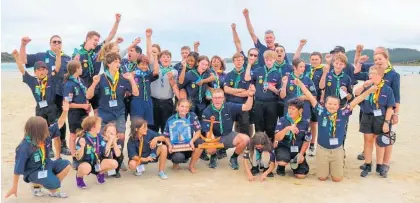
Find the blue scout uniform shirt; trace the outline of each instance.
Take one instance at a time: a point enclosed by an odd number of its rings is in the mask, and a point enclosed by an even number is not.
[[[174,69],[178,71],[180,73],[181,70],[182,72],[182,64],[183,63],[179,62],[174,65]]]
[[[215,80],[211,83],[214,89],[215,88],[219,88],[223,89],[225,77],[226,77],[226,73],[223,72],[219,74],[212,68],[210,68],[210,72],[214,75],[215,75]],[[208,98],[212,98],[211,92],[208,88],[206,91],[206,97]]]
[[[325,92],[324,97],[325,101],[328,96],[334,96],[340,99],[340,107],[344,107],[348,100],[345,98],[341,99],[340,92],[341,87],[343,87],[343,86],[347,88],[347,93],[352,94],[353,90],[352,87],[352,83],[350,77],[342,71],[339,75],[336,75],[334,71],[327,73],[327,75],[325,81]]]
[[[378,104],[379,109],[374,102],[374,93],[371,93],[360,105],[361,109],[363,113],[372,114],[374,113],[374,110],[380,109],[383,117],[384,116],[386,115],[386,111],[388,107],[395,107],[395,100],[392,89],[388,86],[389,85],[384,84],[380,91],[379,95]],[[364,89],[362,93],[365,91],[367,91],[370,87]]]
[[[75,51],[73,55],[73,57],[78,54],[79,54],[80,58],[80,62],[82,66],[83,72],[82,70],[82,75],[80,76],[84,81],[84,83],[88,85],[89,88],[93,81],[93,76],[98,75],[100,71],[102,62],[98,61],[97,60],[98,54],[102,47],[105,42],[103,42],[97,46],[93,49],[89,51],[84,50],[83,46],[85,45],[83,43],[80,48],[80,50],[75,49]]]
[[[79,78],[74,78],[73,76],[69,76],[71,77],[65,82],[64,87],[63,97],[67,98],[70,103],[81,104],[85,104],[87,103],[86,94],[87,88],[83,82],[84,81]]]
[[[224,81],[224,86],[225,86],[237,89],[248,89],[250,83],[244,79],[245,77],[245,68],[242,68],[239,72],[235,69],[234,69],[227,74]],[[236,103],[243,104],[247,101],[247,97],[240,97],[231,95],[226,93],[226,101]]]
[[[292,72],[288,77],[288,82],[286,88],[286,97],[284,98],[285,104],[286,102],[285,108],[285,112],[287,112],[287,102],[292,99],[298,97],[302,96],[304,95],[301,89],[295,84],[294,80],[295,76]],[[300,79],[307,89],[311,92],[313,96],[317,96],[317,94],[315,86],[310,78],[306,76],[302,75],[301,74]],[[311,112],[311,106],[309,101],[305,100],[304,102],[303,115],[303,119],[306,120],[310,118]]]
[[[120,74],[116,90],[116,95],[114,99],[112,96],[112,92],[111,88],[112,80],[108,78],[105,74],[101,74],[99,82],[95,89],[95,95],[99,95],[99,106],[98,110],[100,115],[103,120],[114,120],[113,118],[117,117],[121,115],[124,115],[125,111],[124,97],[126,91],[131,93],[132,91],[130,82],[124,78]],[[111,106],[112,100],[116,100],[117,106]]]
[[[200,81],[207,78],[211,76],[210,75],[209,71],[204,72],[201,76],[196,69],[193,70],[189,71],[185,74],[184,83],[180,85],[180,89],[185,88],[189,99],[195,104],[197,104],[205,102],[205,96],[207,88],[207,85],[211,85],[211,83],[207,84],[204,84],[200,86],[196,84]]]
[[[159,76],[153,76],[153,72],[149,70],[148,70],[145,72],[139,69],[134,70],[135,74],[134,79],[136,83],[139,90],[139,96],[133,96],[133,99],[139,99],[145,101],[147,101],[151,99],[151,89],[150,87],[151,83],[159,78]]]
[[[191,129],[191,138],[193,137],[195,132],[201,130],[201,126],[197,116],[196,114],[192,112],[188,112],[185,118],[182,119],[187,119],[190,125]],[[169,123],[173,120],[181,119],[178,113],[174,115],[173,115],[167,120],[163,134],[165,137],[169,138],[170,136],[170,134]]]
[[[295,138],[293,139],[293,135],[290,131],[285,133],[286,134],[282,140],[278,142],[278,147],[282,145],[290,148],[292,146],[298,146],[299,150],[300,151],[304,142],[310,142],[312,138],[311,134],[309,130],[309,122],[304,120],[303,119],[296,125],[299,130],[299,132],[294,136]],[[292,126],[291,119],[292,118],[287,119],[288,115],[287,113],[286,116],[280,118],[276,125],[275,131],[275,135],[276,134],[281,131],[288,126]]]
[[[280,87],[281,83],[281,79],[280,74],[276,68],[274,66],[268,70],[267,69],[265,65],[264,67],[260,67],[252,71],[251,72],[251,83],[256,85],[255,86],[256,90],[255,99],[259,101],[278,101],[280,97],[273,92],[269,90],[264,90],[264,85],[274,85],[278,90]]]
[[[123,58],[122,60],[121,58],[120,66],[120,70],[119,70],[121,74],[127,73],[128,72],[130,73],[137,69],[137,63],[129,61],[127,58]]]
[[[349,63],[348,62],[346,66],[343,70],[343,72],[349,76],[351,80],[352,84],[353,85],[357,84],[357,81],[360,80],[364,80],[365,75],[360,73],[356,74],[354,74],[354,71],[355,69],[353,65]],[[330,66],[330,71],[334,71],[334,67],[332,63]]]
[[[339,108],[335,115],[328,112],[329,111],[318,103],[313,110],[317,116],[318,122],[318,144],[327,149],[334,149],[339,147],[343,145],[346,133],[346,125],[351,114],[350,106],[348,104],[343,108]],[[330,138],[338,138],[338,143],[331,145],[330,142]],[[333,135],[334,131],[334,122],[335,124],[335,135]],[[335,116],[335,122],[333,121]]]
[[[36,144],[32,144],[30,137],[25,137],[20,143],[16,149],[15,162],[14,170],[14,174],[19,175],[23,175],[25,182],[29,182],[27,179],[30,174],[37,172],[42,170],[42,155],[41,151]],[[49,150],[53,139],[61,135],[59,129],[57,122],[49,126],[49,135],[44,142],[45,148],[45,154],[47,157],[45,157],[45,169],[50,168],[51,161],[52,160],[48,158]]]
[[[242,112],[242,104],[238,104],[227,102],[226,103],[225,102],[220,110],[216,110],[216,109],[213,105],[209,105],[203,112],[201,124],[202,128],[202,131],[205,133],[204,136],[209,132],[210,128],[210,121],[206,121],[206,120],[210,120],[213,115],[215,119],[215,123],[213,125],[213,133],[215,137],[218,137],[227,135],[232,132],[233,122],[234,122],[232,118],[235,118],[238,114]]]
[[[48,106],[53,105],[55,105],[56,90],[57,76],[49,76],[47,80],[45,91],[45,95],[43,97],[42,94],[41,87],[42,81],[40,81],[35,77],[31,76],[26,70],[23,76],[23,82],[27,84],[30,88],[33,95],[36,103],[37,103],[37,108],[40,108],[39,103],[39,102],[43,101],[47,101]]]
[[[319,84],[323,73],[323,69],[324,65],[320,66],[322,68],[316,68],[310,65],[311,64],[306,64],[305,71],[306,72],[305,75],[309,77],[313,82],[315,86],[317,94],[317,99],[319,102],[321,95],[321,91],[319,87]]]
[[[266,65],[265,64],[264,57],[264,53],[267,49],[268,51],[268,47],[262,44],[259,39],[258,39],[256,44],[254,44],[257,49],[259,50],[258,63],[259,64],[262,66]],[[286,54],[284,61],[285,59],[286,63],[290,63],[289,62]],[[274,52],[274,49],[273,50]]]
[[[52,73],[55,68],[55,66],[56,54],[49,50],[46,52],[40,52],[36,54],[29,54],[27,55],[27,59],[26,68],[30,68],[34,66],[35,63],[39,61],[43,61],[47,65],[48,71],[48,76],[51,76]],[[58,73],[56,73],[57,79],[56,87],[56,92],[58,95],[62,95],[63,89],[63,80],[64,76],[67,72],[67,65],[71,58],[63,53],[62,52],[61,59],[61,65],[60,69]]]
[[[80,163],[85,162],[91,163],[90,164],[94,165],[101,161],[104,156],[105,152],[106,145],[106,141],[104,140],[102,135],[98,134],[94,137],[88,133],[87,132],[81,137],[85,139],[84,155],[82,159],[77,161]],[[76,150],[78,150],[81,148],[80,143],[80,139],[77,139],[76,146]]]
[[[281,63],[275,62],[275,68],[277,68],[280,74],[280,77],[283,78],[285,76],[287,76],[294,71],[293,66],[287,63],[285,62],[287,61],[283,61],[283,63],[279,64]]]
[[[151,149],[150,147],[150,143],[154,138],[159,136],[160,135],[156,132],[148,129],[147,132],[147,134],[143,136],[143,145],[141,155],[141,157],[145,158],[149,156],[153,153],[157,155],[156,153],[157,147],[157,145],[155,149]],[[139,156],[139,152],[140,142],[136,134],[136,137],[130,137],[127,144],[127,148],[129,160],[132,160],[134,156]]]

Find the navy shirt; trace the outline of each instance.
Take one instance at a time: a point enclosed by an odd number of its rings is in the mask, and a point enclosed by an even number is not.
[[[31,139],[27,135],[20,143],[16,149],[15,162],[14,170],[14,174],[19,175],[24,175],[24,180],[28,183],[27,177],[31,174],[42,170],[42,154],[37,144],[32,143]],[[59,128],[57,122],[49,126],[49,135],[44,142],[45,148],[45,169],[49,168],[52,163],[51,159],[48,158],[49,151],[53,138],[60,136]]]
[[[132,91],[130,82],[124,78],[120,74],[116,90],[116,98],[112,98],[111,92],[111,87],[112,81],[105,76],[105,74],[101,74],[99,82],[95,89],[95,95],[99,95],[99,107],[98,109],[103,120],[113,120],[114,116],[118,117],[125,114],[125,109],[124,98],[126,91],[131,93]],[[110,107],[110,101],[115,99],[117,102],[117,106]],[[112,118],[109,118],[103,115],[105,114],[108,115],[113,114]]]
[[[83,69],[81,77],[88,86],[89,88],[91,84],[92,84],[94,75],[98,75],[100,71],[101,67],[101,62],[97,60],[98,54],[102,47],[104,43],[104,42],[97,46],[92,50],[90,50],[88,54],[86,53],[80,52],[80,50],[77,51],[79,52],[75,52],[74,55],[79,54],[80,58],[81,59],[79,59]],[[84,44],[82,44],[81,47],[83,49]]]
[[[224,86],[225,86],[237,89],[248,89],[250,83],[244,79],[245,75],[245,68],[244,68],[239,72],[235,69],[228,73],[225,78],[224,82]],[[226,93],[226,101],[236,103],[243,104],[247,101],[247,97],[240,97],[231,95]]]
[[[220,110],[216,110],[214,106],[213,105],[209,105],[203,112],[202,119],[202,130],[205,136],[210,129],[210,120],[213,115],[214,117],[216,122],[219,122],[213,124],[213,133],[215,137],[218,137],[227,135],[232,132],[233,122],[235,121],[231,118],[235,118],[238,114],[242,112],[242,104],[236,104],[228,102],[225,102]]]
[[[293,139],[293,135],[290,131],[286,133],[283,139],[278,143],[278,147],[282,145],[287,147],[294,146],[298,146],[300,151],[304,142],[310,142],[312,138],[311,134],[309,130],[309,122],[302,119],[297,125],[296,125],[299,130],[299,131],[295,136]],[[288,126],[292,125],[291,121],[284,116],[285,117],[281,117],[277,123],[275,130],[275,134],[276,134],[281,131]]]
[[[251,83],[256,85],[255,86],[256,90],[255,99],[259,101],[278,101],[280,97],[273,92],[269,90],[264,90],[264,85],[267,81],[268,85],[272,85],[276,87],[276,89],[279,89],[281,84],[281,76],[277,69],[273,67],[268,70],[267,69],[265,65],[264,67],[260,67],[252,71],[251,72]]]
[[[343,72],[337,76],[334,71],[332,71],[327,74],[325,81],[325,92],[324,97],[325,101],[328,96],[334,96],[340,99],[340,107],[344,107],[348,100],[345,98],[341,99],[340,92],[341,87],[346,87],[347,91],[348,94],[352,94],[353,90],[352,89],[352,84],[351,80],[349,76]]]
[[[81,160],[77,161],[80,163],[85,162],[91,163],[89,164],[95,165],[96,163],[101,161],[105,154],[106,142],[103,138],[103,136],[99,134],[98,134],[94,137],[88,133],[84,133],[83,137],[85,140],[84,154]],[[80,143],[80,139],[77,139],[76,146],[76,150],[79,150],[81,147]]]
[[[333,129],[333,124],[334,120],[330,119],[334,114],[329,113],[326,108],[317,103],[316,107],[313,110],[316,115],[318,120],[318,144],[327,149],[334,149],[339,147],[343,145],[346,133],[346,125],[351,114],[350,106],[348,104],[343,108],[338,109],[336,113],[335,130],[335,135],[333,135],[334,130]],[[338,145],[330,145],[330,138],[338,138]]]
[[[308,70],[305,75],[309,77],[313,82],[315,86],[317,94],[317,99],[319,102],[321,95],[321,91],[319,87],[319,85],[323,72],[323,68],[324,66],[319,67],[321,68],[316,68],[310,65],[311,64],[306,64],[306,66],[308,69]]]
[[[171,122],[175,120],[182,119],[186,120],[189,124],[191,129],[191,138],[193,137],[195,132],[201,130],[201,126],[197,116],[196,114],[192,112],[188,112],[185,118],[181,118],[178,113],[174,115],[173,115],[167,120],[163,134],[165,137],[169,138],[170,136],[170,130],[169,126]]]
[[[184,81],[184,83],[180,85],[180,89],[185,88],[189,99],[194,103],[201,103],[205,101],[205,96],[207,89],[207,85],[209,85],[210,84],[196,85],[199,81],[207,78],[211,76],[210,75],[209,71],[204,72],[201,76],[195,68],[194,70],[188,71],[185,76]]]
[[[353,85],[357,84],[357,80],[361,80],[361,79],[363,75],[364,74],[360,75],[360,73],[356,74],[354,74],[354,71],[355,69],[353,65],[349,63],[348,62],[346,66],[343,70],[343,72],[349,76],[351,80],[352,84]],[[330,68],[331,66],[330,71],[334,71],[334,67],[332,63],[330,66]]]
[[[258,39],[256,44],[254,44],[257,49],[259,50],[258,63],[259,65],[264,66],[265,64],[264,57],[264,53],[267,49],[268,51],[268,47],[262,44],[259,39]],[[286,54],[284,61],[285,59],[286,63],[288,63],[288,59]],[[273,48],[272,51],[275,51]]]
[[[65,82],[64,87],[63,97],[67,98],[70,103],[81,104],[85,104],[87,103],[86,94],[87,88],[84,83],[80,78],[77,79],[73,77],[71,77]]]
[[[378,109],[376,105],[374,102],[374,93],[371,93],[360,105],[361,109],[363,113],[372,114],[374,113],[374,110],[380,109],[383,117],[384,115],[385,117],[387,108],[391,107],[395,107],[395,100],[392,89],[388,86],[389,85],[384,84],[379,94],[378,104],[379,108]],[[365,88],[363,92],[367,91],[370,87],[366,88]]]
[[[275,69],[276,67],[281,75],[281,78],[284,78],[282,77],[287,76],[294,71],[293,66],[287,63],[285,62],[287,61],[282,61],[284,62],[280,64],[277,62],[275,62]]]
[[[291,73],[288,77],[288,82],[286,88],[286,96],[284,99],[286,103],[285,107],[285,111],[287,111],[287,102],[292,99],[297,97],[304,96],[302,90],[295,84],[294,79],[294,73]],[[305,86],[312,94],[313,96],[317,96],[315,85],[314,85],[312,80],[308,77],[301,74],[300,79],[301,81]],[[305,100],[304,102],[303,115],[304,120],[308,120],[310,118],[311,112],[311,106],[309,101]]]
[[[151,149],[150,147],[150,143],[154,138],[159,136],[160,135],[156,132],[148,129],[147,134],[143,136],[143,145],[141,155],[141,157],[145,158],[149,156],[151,155],[149,154],[155,153],[156,155],[157,145],[155,149]],[[140,141],[137,135],[134,136],[136,137],[131,136],[128,141],[127,146],[127,148],[129,160],[132,160],[134,156],[139,156],[139,153]]]
[[[146,101],[150,100],[151,96],[151,83],[159,78],[159,75],[155,76],[154,76],[152,71],[149,70],[145,72],[139,69],[134,70],[135,74],[134,79],[136,83],[139,90],[139,96],[133,96],[133,99],[139,99],[145,101]]]
[[[48,106],[53,105],[55,105],[56,90],[57,76],[52,76],[48,77],[45,90],[45,94],[46,95],[42,96],[41,85],[42,82],[37,79],[37,78],[30,75],[29,74],[26,70],[23,76],[23,82],[27,84],[30,88],[35,100],[37,104],[37,108],[40,108],[39,103],[39,102],[43,101],[47,101]]]

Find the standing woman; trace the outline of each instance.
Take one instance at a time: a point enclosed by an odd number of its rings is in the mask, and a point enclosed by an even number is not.
[[[223,89],[224,80],[226,75],[225,71],[226,69],[225,63],[224,62],[221,57],[217,56],[213,56],[211,60],[211,66],[210,70],[215,76],[215,81],[213,82],[213,86],[216,90],[216,88],[220,88]],[[209,88],[206,92],[206,98],[209,100],[211,100],[211,91]]]

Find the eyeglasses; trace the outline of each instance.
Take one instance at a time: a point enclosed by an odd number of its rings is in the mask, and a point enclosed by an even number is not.
[[[61,44],[62,42],[58,40],[55,40],[51,42],[54,44]]]
[[[259,55],[255,54],[249,54],[250,57],[257,57]]]

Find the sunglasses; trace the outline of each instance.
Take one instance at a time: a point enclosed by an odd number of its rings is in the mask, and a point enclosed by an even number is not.
[[[250,57],[257,57],[259,55],[255,54],[249,54]]]
[[[54,44],[61,44],[62,42],[58,40],[55,40],[51,42]]]

